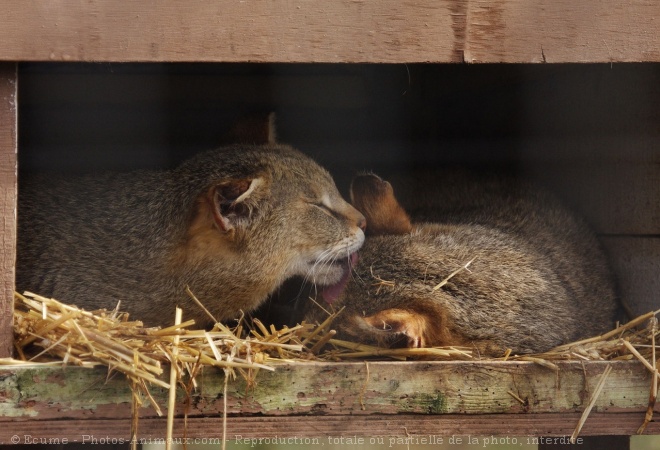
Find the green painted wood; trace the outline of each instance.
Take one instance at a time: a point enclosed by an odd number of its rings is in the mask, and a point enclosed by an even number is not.
[[[561,362],[557,372],[531,362],[370,362],[366,363],[297,363],[277,364],[275,372],[259,371],[250,387],[240,375],[228,384],[228,411],[229,415],[292,416],[308,415],[357,416],[407,414],[434,415],[457,414],[539,414],[580,413],[585,407],[605,367],[610,364],[613,368],[593,409],[594,413],[639,413],[641,423],[648,401],[650,382],[647,369],[637,362]],[[121,419],[130,417],[130,389],[125,379],[119,374],[108,375],[107,369],[59,368],[0,370],[0,422],[20,419],[45,420],[68,418]],[[222,371],[206,367],[197,379],[198,389],[192,396],[189,411],[190,417],[222,415],[224,380]],[[164,407],[167,394],[163,389],[154,387],[151,391],[157,402]],[[180,389],[177,414],[183,414],[184,396]],[[146,407],[141,410],[141,417],[155,417],[154,411]]]

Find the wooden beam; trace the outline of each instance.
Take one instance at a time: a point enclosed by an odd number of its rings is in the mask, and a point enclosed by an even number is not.
[[[402,2],[395,0],[374,2],[335,0],[316,2],[307,0],[252,2],[190,0],[183,4],[176,0],[162,0],[157,8],[148,0],[125,2],[102,0],[52,2],[0,0],[0,60],[45,61],[107,61],[292,62],[603,62],[660,61],[660,3],[637,0],[622,3],[617,0],[501,0],[497,1],[459,0]]]
[[[13,346],[13,302],[16,234],[17,166],[17,65],[13,63],[0,63],[0,215],[1,219],[0,224],[0,357],[7,357],[11,355]]]
[[[285,444],[295,442],[287,439],[299,439],[298,444],[306,444],[305,439],[319,438],[321,442],[342,444],[340,439],[328,441],[328,437],[343,437],[346,445],[346,438],[365,438],[368,444],[370,437],[383,436],[385,444],[433,444],[447,443],[454,436],[454,443],[468,443],[467,436],[472,436],[484,448],[485,437],[517,438],[517,444],[536,444],[543,443],[558,445],[569,439],[581,414],[454,415],[428,416],[409,414],[400,414],[395,416],[329,416],[325,415],[301,416],[293,415],[273,417],[230,416],[227,421],[228,439],[230,443],[251,443],[246,440],[280,437]],[[19,436],[19,443],[35,443],[41,439],[65,440],[69,443],[90,443],[92,439],[113,438],[124,443],[130,438],[131,419],[95,419],[91,417],[87,419],[46,420],[34,420],[16,421],[0,430],[0,442],[10,443],[13,436]],[[606,435],[611,437],[615,432],[625,436],[634,435],[640,423],[640,415],[631,413],[611,414],[593,412],[579,435],[583,443],[593,435]],[[181,439],[184,435],[192,439],[205,439],[207,444],[218,444],[222,437],[222,417],[189,417],[186,431],[183,419],[175,419],[175,437]],[[166,422],[164,418],[140,418],[138,436],[142,443],[157,443],[165,437]],[[659,434],[660,426],[655,422],[651,422],[646,432],[650,434]]]
[[[264,430],[286,436],[344,435],[348,432],[363,436],[378,434],[397,435],[430,433],[445,436],[463,434],[505,436],[564,436],[572,433],[606,366],[613,368],[583,430],[583,435],[633,434],[642,423],[648,402],[650,379],[647,369],[639,362],[558,362],[558,372],[530,362],[455,362],[290,363],[277,365],[275,372],[260,371],[249,387],[241,376],[229,383],[227,405],[232,433],[248,436],[263,436]],[[113,436],[123,436],[129,431],[131,394],[126,380],[119,375],[107,381],[107,369],[55,368],[30,368],[0,372],[0,391],[4,394],[0,407],[0,422],[11,421],[12,427],[0,427],[0,442],[6,442],[16,433],[55,437],[72,436],[103,426]],[[221,371],[209,367],[197,378],[198,386],[186,412],[199,427],[189,428],[189,436],[219,436],[220,426],[211,431],[203,420],[219,423],[224,410],[223,388],[224,380]],[[158,435],[164,423],[153,410],[145,407],[140,412],[143,436]],[[163,406],[168,392],[154,387],[151,392],[158,403]],[[181,418],[185,409],[185,399],[180,394],[176,414]],[[660,432],[660,422],[651,422],[647,433]],[[71,427],[64,427],[63,419],[71,420]],[[80,419],[92,422],[80,428]],[[261,426],[255,428],[252,421],[258,419]],[[47,428],[54,421],[58,424],[54,429]]]
[[[607,62],[656,61],[660,58],[660,24],[657,19],[660,15],[660,3],[635,0],[626,4],[613,0],[598,1],[594,0],[576,2],[569,0],[514,0],[486,1],[468,1],[467,36],[464,58],[466,62],[540,62],[544,63],[569,62]],[[636,49],[629,49],[627,45],[635,45]]]

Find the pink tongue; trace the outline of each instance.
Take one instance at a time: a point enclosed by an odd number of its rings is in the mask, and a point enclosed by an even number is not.
[[[357,253],[352,253],[349,258],[343,261],[342,264],[344,270],[340,279],[337,283],[325,287],[321,292],[322,297],[328,304],[332,304],[340,295],[344,289],[349,279],[351,268],[357,263],[358,257]]]

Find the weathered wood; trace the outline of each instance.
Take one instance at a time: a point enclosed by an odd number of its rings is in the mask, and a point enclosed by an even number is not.
[[[403,3],[395,0],[372,2],[334,0],[320,3],[301,0],[282,2],[247,2],[190,0],[183,6],[175,0],[162,1],[156,9],[150,1],[121,2],[97,0],[51,4],[33,0],[17,2],[2,0],[0,4],[3,14],[0,25],[0,60],[121,61],[193,61],[324,62],[569,62],[660,61],[660,4],[638,0],[621,4],[616,0],[577,2],[570,0],[429,1]]]
[[[14,268],[15,261],[17,178],[17,65],[12,63],[0,64],[0,218],[0,357],[6,357],[11,355],[13,346],[13,333],[12,329],[13,315]]]
[[[518,443],[536,444],[543,441],[539,437],[552,438],[555,445],[570,438],[581,414],[572,414],[454,415],[429,416],[410,414],[359,416],[306,416],[228,417],[228,441],[277,437],[285,439],[318,438],[327,443],[342,443],[338,441],[327,441],[329,436],[352,438],[383,436],[386,444],[393,443],[406,444],[404,438],[410,437],[409,444],[422,443],[423,438],[428,439],[426,443],[447,443],[452,436],[463,436],[463,443],[468,443],[466,436],[479,437],[483,447],[484,437],[531,437],[518,440]],[[0,442],[9,442],[13,436],[19,436],[21,442],[38,439],[65,439],[69,442],[79,442],[110,437],[125,442],[130,438],[130,419],[71,419],[73,420],[17,421],[0,431]],[[579,435],[584,439],[591,435],[634,435],[640,423],[640,413],[592,413]],[[188,419],[187,436],[201,443],[218,444],[222,437],[222,417],[194,417]],[[165,418],[141,418],[139,422],[139,438],[145,443],[153,443],[165,437]],[[184,419],[176,419],[174,429],[176,439],[184,436]],[[657,422],[652,422],[647,429],[647,434],[658,434],[660,430]],[[389,441],[391,436],[402,440]]]
[[[622,4],[615,1],[598,2],[594,1],[574,2],[569,0],[525,1],[503,1],[492,2],[469,1],[467,35],[464,61],[469,62],[549,62],[644,61],[648,59],[658,60],[659,53],[660,25],[656,22],[660,13],[660,5],[652,2],[645,5],[640,2]],[[632,51],[628,45],[638,41],[646,43]],[[629,32],[633,37],[630,41],[625,37]],[[652,16],[643,18],[639,15],[644,13]],[[600,40],[598,45],[593,40]]]
[[[289,436],[339,435],[348,432],[366,436],[376,433],[401,435],[403,428],[392,429],[392,423],[403,424],[411,434],[433,433],[440,435],[463,434],[509,436],[517,435],[562,436],[572,432],[605,367],[610,363],[613,369],[583,431],[583,435],[628,434],[634,432],[644,419],[650,385],[647,369],[637,362],[615,362],[559,363],[559,373],[529,362],[422,362],[416,363],[373,362],[368,363],[294,363],[278,365],[275,372],[259,372],[254,386],[248,387],[242,377],[229,383],[227,403],[233,433],[257,437],[266,430]],[[130,391],[125,380],[119,375],[106,382],[107,370],[72,369],[51,369],[24,369],[0,372],[0,391],[5,399],[0,404],[0,421],[16,422],[12,427],[0,427],[0,441],[5,441],[18,432],[51,437],[63,436],[62,421],[58,426],[58,435],[46,425],[62,419],[102,421],[117,424],[111,436],[123,436],[121,429],[130,419]],[[219,429],[211,430],[202,425],[204,417],[222,417],[224,378],[219,370],[206,370],[198,379],[199,387],[188,408],[189,417],[199,419],[198,436],[218,436]],[[153,410],[144,407],[141,411],[142,434],[147,436],[160,433],[161,421],[154,422],[151,430],[146,419],[157,417]],[[165,404],[166,391],[153,388],[152,393],[161,406]],[[261,422],[258,430],[248,425],[255,414]],[[184,410],[184,400],[181,394],[176,413],[181,416]],[[651,423],[648,433],[660,431],[660,424]],[[79,429],[71,428],[66,436],[80,434]],[[85,433],[98,425],[91,424],[84,427]]]

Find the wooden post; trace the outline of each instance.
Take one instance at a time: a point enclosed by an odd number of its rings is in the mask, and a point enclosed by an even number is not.
[[[11,356],[12,350],[13,297],[15,268],[17,185],[17,63],[1,63],[0,68],[0,212],[1,216],[0,227],[0,343],[0,357],[6,357]]]

